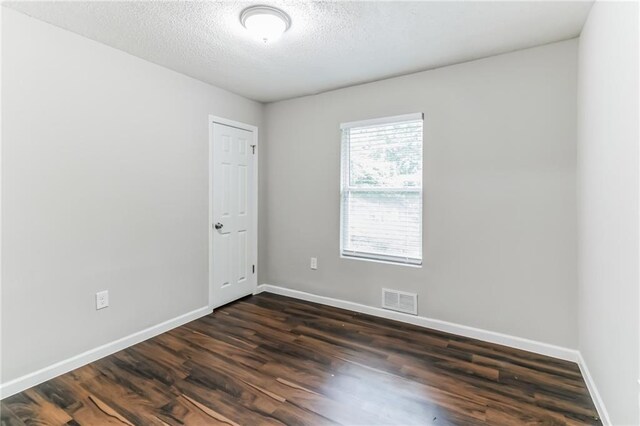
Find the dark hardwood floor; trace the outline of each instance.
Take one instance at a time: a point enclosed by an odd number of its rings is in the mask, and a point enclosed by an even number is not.
[[[1,425],[45,424],[92,425],[218,424],[237,425],[285,424],[410,425],[441,425],[600,424],[582,377],[576,364],[505,347],[342,310],[263,293],[231,304],[207,316],[1,401]]]

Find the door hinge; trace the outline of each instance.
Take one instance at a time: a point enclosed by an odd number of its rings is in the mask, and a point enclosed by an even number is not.
[[[252,271],[255,275],[255,265],[252,265]]]
[[[252,153],[255,154],[255,150],[256,146],[254,143],[254,145],[250,145],[252,149]]]

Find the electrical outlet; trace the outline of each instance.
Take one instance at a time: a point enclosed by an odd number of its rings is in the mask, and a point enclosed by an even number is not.
[[[317,262],[317,258],[316,257],[312,257],[310,260],[310,268],[313,270],[317,270],[318,266]]]
[[[96,293],[96,309],[99,310],[105,308],[109,306],[109,300],[108,291],[106,290]]]

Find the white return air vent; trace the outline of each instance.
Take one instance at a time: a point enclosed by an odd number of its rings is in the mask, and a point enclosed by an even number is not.
[[[386,309],[417,315],[417,294],[382,288],[382,307]]]

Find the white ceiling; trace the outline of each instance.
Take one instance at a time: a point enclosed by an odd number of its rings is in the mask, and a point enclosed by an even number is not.
[[[3,4],[37,18],[174,70],[258,101],[267,102],[290,98],[438,67],[579,36],[592,2],[554,2],[538,1],[516,2],[354,2],[269,1],[265,3],[284,9],[292,17],[292,27],[279,41],[266,45],[250,37],[238,21],[242,8],[264,2],[257,0],[252,3],[233,1],[187,2],[12,2]]]

